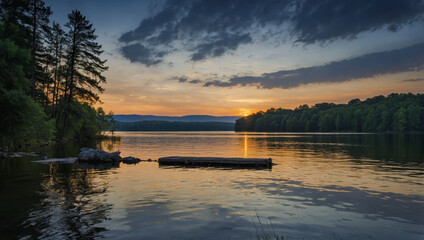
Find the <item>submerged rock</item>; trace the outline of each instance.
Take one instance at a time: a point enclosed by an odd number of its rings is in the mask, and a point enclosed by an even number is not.
[[[96,150],[88,148],[82,148],[79,153],[78,156],[78,160],[81,162],[97,162],[108,163],[119,162],[123,160],[120,156],[120,152],[119,151],[110,153],[100,150]]]
[[[129,156],[130,157],[125,157],[122,159],[122,163],[123,162],[127,164],[135,164],[141,162],[142,160],[138,158]]]

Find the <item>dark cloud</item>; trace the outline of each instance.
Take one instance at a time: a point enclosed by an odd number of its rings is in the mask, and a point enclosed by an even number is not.
[[[201,81],[197,79],[189,81],[189,83],[196,84],[201,83]]]
[[[180,77],[175,76],[170,79],[172,80],[176,80],[180,83],[185,83],[185,82],[193,84],[197,84],[202,83],[202,81],[198,79],[188,80],[188,78],[184,76]]]
[[[204,85],[205,87],[214,86],[222,87],[226,87],[235,86],[231,84],[233,83],[220,81],[219,80],[215,80],[214,81],[206,82]]]
[[[374,31],[385,27],[391,31],[396,31],[404,25],[418,20],[423,19],[424,7],[424,2],[421,0],[327,0],[321,1],[311,0],[303,1],[301,6],[292,18],[293,27],[292,32],[296,37],[296,41],[308,44],[321,41],[333,40],[339,38],[353,38],[359,33],[366,31]]]
[[[417,78],[415,79],[409,79],[401,80],[404,82],[413,82],[424,81],[424,78]]]
[[[178,77],[178,82],[186,82],[187,80],[187,78],[185,77],[180,77],[179,79]]]
[[[147,66],[155,65],[162,62],[163,53],[161,52],[155,52],[152,50],[138,43],[134,43],[136,44],[132,44],[122,47],[121,49],[121,53],[128,59],[132,62],[136,62],[144,64]]]
[[[271,0],[251,1],[243,0],[167,0],[162,8],[150,17],[143,20],[137,28],[120,36],[119,41],[125,45],[138,43],[154,52],[161,52],[163,56],[172,51],[174,45],[182,46],[185,50],[192,51],[191,60],[197,61],[213,57],[218,57],[235,50],[241,45],[252,43],[254,39],[264,39],[270,36],[278,38],[292,38],[297,42],[307,44],[330,41],[341,38],[354,38],[358,33],[385,28],[391,31],[395,31],[405,25],[423,19],[424,7],[424,0]],[[143,54],[139,62],[145,63],[160,61],[161,57]],[[127,51],[122,51],[123,55],[130,60],[136,58],[134,52],[127,56]],[[283,24],[287,24],[289,32],[283,30]]]
[[[343,82],[356,79],[373,77],[377,75],[401,72],[422,70],[424,66],[424,43],[393,51],[368,54],[356,58],[330,63],[326,65],[305,68],[301,68],[293,70],[286,70],[270,73],[266,73],[259,76],[239,76],[229,79],[229,81],[211,81],[204,84],[206,87],[210,86],[225,87],[254,85],[263,88],[290,88],[297,87],[304,84],[330,82]],[[412,81],[419,81],[415,79]]]
[[[217,57],[222,55],[226,52],[230,50],[236,50],[240,44],[243,44],[252,42],[252,38],[249,34],[239,35],[231,35],[225,34],[217,39],[217,40],[210,42],[198,45],[195,49],[196,52],[191,55],[191,60],[194,61],[204,60],[208,57]]]

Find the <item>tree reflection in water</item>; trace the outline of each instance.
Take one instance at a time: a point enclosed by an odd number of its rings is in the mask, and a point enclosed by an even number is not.
[[[26,231],[26,237],[45,239],[91,239],[97,237],[101,237],[101,233],[107,229],[98,225],[108,218],[112,205],[106,202],[106,194],[109,182],[107,176],[102,174],[102,178],[98,178],[99,171],[91,169],[78,169],[75,165],[71,166],[61,165],[50,165],[50,171],[45,175],[41,185],[43,190],[39,193],[45,197],[39,206],[35,206],[29,215],[28,219],[22,224]]]

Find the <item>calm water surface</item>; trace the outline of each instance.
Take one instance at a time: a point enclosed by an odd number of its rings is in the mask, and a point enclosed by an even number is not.
[[[120,132],[121,141],[107,140],[82,144],[76,143],[59,144],[29,149],[45,153],[50,157],[66,157],[75,156],[83,145],[108,151],[121,150],[121,156],[134,156],[144,159],[170,156],[271,157],[276,165],[270,170],[211,168],[161,167],[155,162],[142,162],[136,165],[121,164],[118,168],[72,164],[56,164],[46,165],[29,162],[38,158],[31,157],[9,160],[0,159],[0,239],[87,239],[104,237],[110,239],[256,239],[256,234],[264,231],[269,234],[275,233],[293,239],[424,239],[424,135],[349,134],[278,134],[218,132]]]

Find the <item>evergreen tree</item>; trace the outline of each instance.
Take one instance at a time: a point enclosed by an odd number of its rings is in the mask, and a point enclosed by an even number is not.
[[[30,75],[31,83],[31,97],[35,99],[37,97],[42,101],[46,101],[45,94],[46,94],[45,89],[49,81],[48,76],[46,73],[45,69],[48,68],[49,61],[48,60],[48,54],[45,47],[45,40],[47,35],[50,30],[49,25],[49,17],[52,13],[50,7],[46,7],[44,1],[40,0],[29,0],[28,18],[31,20],[28,23],[30,31],[30,35],[31,63],[32,67]]]
[[[96,31],[86,18],[77,9],[67,16],[69,20],[65,27],[69,28],[65,36],[67,45],[66,54],[66,72],[64,94],[64,116],[61,137],[62,139],[65,135],[70,115],[70,105],[77,100],[87,101],[93,103],[99,100],[98,95],[94,91],[103,92],[104,89],[100,86],[100,83],[105,83],[107,79],[101,74],[109,68],[105,66],[105,60],[101,60],[99,57],[103,51],[101,49],[101,45],[96,42],[97,36],[93,33]]]
[[[47,44],[48,42],[47,48],[50,53],[49,58],[51,64],[50,75],[53,83],[52,86],[48,86],[47,92],[51,94],[51,117],[56,118],[57,114],[58,106],[57,108],[59,97],[60,91],[63,84],[62,79],[65,66],[64,65],[64,45],[65,41],[64,32],[58,23],[53,22],[51,29],[48,33]]]
[[[41,0],[2,0],[0,4],[0,105],[2,109],[0,113],[0,146],[18,146],[24,144],[50,140],[54,137],[54,133],[59,133],[59,137],[66,135],[73,138],[84,139],[96,137],[109,128],[111,116],[107,115],[100,109],[96,110],[91,104],[99,100],[98,95],[94,91],[104,91],[99,85],[107,80],[101,73],[107,69],[99,56],[102,52],[99,44],[95,41],[97,37],[91,24],[77,11],[73,11],[69,16],[69,22],[66,26],[69,30],[65,35],[59,24],[53,22],[52,27],[48,26],[51,9]],[[60,132],[55,131],[54,122],[61,127]],[[67,129],[67,122],[72,116],[72,123]]]
[[[30,87],[30,82],[26,77],[25,70],[30,63],[30,51],[18,45],[12,40],[21,34],[20,29],[17,25],[9,23],[6,35],[6,24],[0,24],[0,105],[2,109],[0,112],[0,146],[18,146],[25,143],[32,143],[40,141],[47,141],[53,138],[54,128],[52,121],[46,122],[47,118],[40,105],[31,98],[25,94]]]

